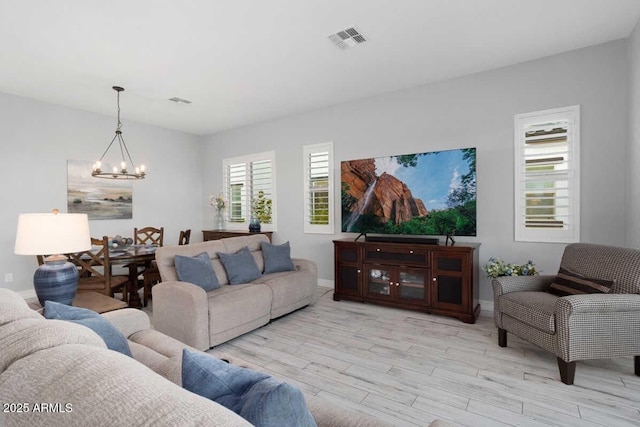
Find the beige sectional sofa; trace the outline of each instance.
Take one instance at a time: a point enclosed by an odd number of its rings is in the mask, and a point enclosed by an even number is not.
[[[70,322],[46,319],[31,309],[17,293],[0,288],[0,402],[7,405],[7,411],[0,411],[0,426],[195,426],[251,426],[244,419],[216,403],[181,388],[182,350],[188,346],[151,328],[148,314],[135,309],[124,309],[102,314],[127,337],[133,358],[108,349],[102,339],[90,329]],[[356,412],[336,409],[314,396],[306,396],[307,405],[319,427],[359,426],[366,427],[387,426],[383,422]]]
[[[248,247],[260,271],[264,271],[265,262],[261,249],[262,242],[270,242],[265,235],[257,234],[248,236],[235,237],[180,246],[167,246],[156,249],[156,258],[162,281],[152,288],[154,328],[180,341],[200,350],[205,350],[267,324],[270,320],[281,316],[312,303],[317,285],[317,268],[314,262],[302,259],[292,259],[295,270],[262,275],[249,283],[230,285],[225,269],[217,253],[234,254],[244,247]],[[175,255],[195,256],[205,251],[210,258],[213,269],[221,285],[218,289],[206,292],[200,287],[190,283],[179,281],[175,265]]]
[[[149,318],[144,312],[134,309],[124,309],[102,314],[126,336],[133,358],[108,349],[102,339],[89,328],[62,320],[48,320],[30,308],[18,293],[0,288],[0,403],[7,407],[0,411],[0,426],[6,427],[141,426],[174,427],[206,426],[229,427],[252,425],[242,418],[218,404],[181,388],[182,350],[188,346],[151,328]],[[319,427],[382,427],[390,425],[379,420],[358,412],[340,409],[316,396],[307,395],[304,400]],[[436,420],[429,427],[446,427],[452,424]],[[239,364],[234,359],[229,357],[230,363]]]
[[[93,331],[83,326],[60,320],[47,320],[29,307],[17,293],[0,288],[0,402],[7,405],[6,411],[0,411],[0,426],[116,426],[120,425],[187,426],[217,425],[224,426],[246,426],[250,424],[232,412],[214,402],[185,390],[132,358],[106,348],[104,341]],[[115,321],[130,337],[130,347],[135,358],[146,361],[151,368],[164,373],[176,380],[180,375],[180,365],[174,354],[180,343],[168,340],[149,328],[149,320],[145,313],[134,309],[126,309],[105,314],[108,318]]]

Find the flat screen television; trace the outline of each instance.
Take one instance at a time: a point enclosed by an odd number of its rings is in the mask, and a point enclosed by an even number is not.
[[[389,156],[346,161],[341,162],[341,215],[342,231],[364,234],[427,236],[442,236],[447,235],[476,236],[476,148],[464,148],[451,150]]]

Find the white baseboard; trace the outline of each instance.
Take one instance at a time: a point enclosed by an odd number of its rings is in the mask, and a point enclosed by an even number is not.
[[[332,288],[334,288],[334,282],[333,280],[323,279],[318,279],[318,286]]]
[[[491,300],[479,300],[479,303],[481,307],[481,311],[485,312],[485,311],[491,314],[493,313],[494,307],[494,302]]]

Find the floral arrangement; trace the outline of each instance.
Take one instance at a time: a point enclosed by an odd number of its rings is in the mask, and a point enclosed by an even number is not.
[[[482,268],[490,277],[494,278],[502,276],[528,276],[537,274],[534,263],[530,260],[525,264],[520,265],[508,263],[505,263],[502,259],[491,257],[488,264],[487,264]]]
[[[215,198],[212,194],[210,197],[210,205],[220,211],[226,207],[226,202],[224,198],[222,193],[221,193],[216,197]]]

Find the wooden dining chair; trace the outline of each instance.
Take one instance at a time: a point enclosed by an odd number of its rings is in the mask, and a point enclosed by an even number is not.
[[[152,245],[163,246],[164,227],[157,228],[153,227],[146,227],[138,229],[134,227],[134,244],[143,245]]]
[[[146,227],[139,229],[134,227],[134,244],[152,245],[163,246],[164,228]],[[161,279],[155,260],[146,265],[142,272],[143,294],[143,306],[146,307],[151,294],[151,288],[153,284],[158,283]]]
[[[180,231],[178,245],[185,245],[189,244],[190,241],[191,229],[187,229],[187,230]]]
[[[88,251],[66,254],[71,262],[77,266],[79,274],[78,292],[89,291],[99,292],[109,296],[113,297],[114,292],[121,292],[126,296],[126,287],[129,277],[125,275],[113,275],[112,273],[108,241],[108,237],[105,236],[101,239],[91,238],[92,249]]]

